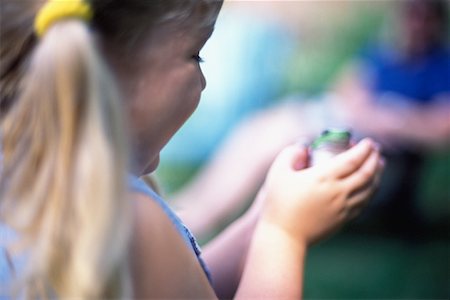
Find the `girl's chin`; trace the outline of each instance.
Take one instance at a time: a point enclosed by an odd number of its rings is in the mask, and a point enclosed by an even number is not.
[[[146,167],[144,171],[144,174],[148,174],[153,172],[154,171],[155,171],[158,166],[160,161],[160,157],[159,154],[154,157],[154,158]]]

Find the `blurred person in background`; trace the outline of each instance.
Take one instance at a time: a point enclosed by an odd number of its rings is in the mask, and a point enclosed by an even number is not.
[[[373,141],[366,139],[330,161],[326,168],[307,168],[306,148],[295,145],[284,148],[272,165],[256,202],[244,215],[207,246],[202,254],[192,234],[165,202],[138,177],[156,169],[162,148],[196,108],[206,82],[200,67],[200,51],[212,33],[222,1],[155,0],[29,1],[1,1],[1,123],[3,163],[0,184],[0,289],[11,288],[9,296],[21,298],[198,298],[301,298],[304,262],[308,246],[333,232],[359,213],[376,187],[382,167],[379,151]]]
[[[450,149],[450,51],[448,43],[448,2],[440,0],[410,0],[399,3],[398,26],[390,29],[394,32],[391,40],[370,44],[360,56],[346,67],[336,84],[332,107],[336,109],[336,116],[340,124],[345,124],[354,129],[355,135],[370,136],[380,142],[387,160],[387,168],[378,195],[372,203],[374,207],[370,212],[386,220],[389,230],[399,229],[401,233],[417,235],[423,220],[416,201],[422,168],[426,156],[434,151]]]

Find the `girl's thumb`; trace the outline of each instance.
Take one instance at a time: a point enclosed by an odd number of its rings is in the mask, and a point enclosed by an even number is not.
[[[299,144],[294,144],[284,148],[278,155],[274,161],[274,165],[281,167],[288,168],[294,170],[300,170],[308,166],[308,151],[306,146]]]

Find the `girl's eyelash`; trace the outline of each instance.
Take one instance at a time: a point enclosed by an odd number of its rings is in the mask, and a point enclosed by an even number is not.
[[[204,61],[204,59],[203,58],[198,55],[200,54],[196,54],[191,58],[195,59],[198,63],[203,63]]]

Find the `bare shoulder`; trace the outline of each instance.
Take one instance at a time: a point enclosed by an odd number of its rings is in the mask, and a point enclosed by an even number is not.
[[[144,233],[152,233],[152,235],[157,235],[153,237],[157,239],[157,236],[160,231],[164,231],[170,228],[171,222],[167,215],[165,213],[160,205],[153,199],[149,196],[142,193],[136,192],[131,193],[131,197],[133,209],[134,225],[135,227],[134,234],[144,234],[143,238],[148,235]]]
[[[132,193],[134,223],[130,255],[131,267],[135,296],[139,298],[184,298],[188,297],[203,298],[210,298],[215,297],[214,293],[194,253],[189,249],[171,221],[160,205],[148,196],[140,193]]]

